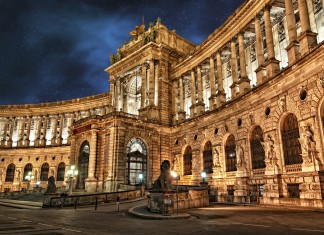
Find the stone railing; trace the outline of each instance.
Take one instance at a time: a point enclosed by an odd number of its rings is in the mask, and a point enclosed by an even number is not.
[[[296,164],[292,165],[287,165],[285,166],[286,170],[287,173],[300,172],[302,171],[302,164]]]
[[[265,168],[260,168],[262,169],[255,169],[251,170],[253,171],[253,175],[264,175],[265,173]]]

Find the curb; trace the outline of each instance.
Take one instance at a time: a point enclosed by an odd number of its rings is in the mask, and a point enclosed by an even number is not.
[[[188,219],[192,216],[190,214],[184,213],[175,214],[165,215],[154,213],[149,212],[146,208],[146,206],[140,206],[138,207],[134,207],[129,209],[128,212],[132,215],[143,219],[158,220],[173,220],[184,219]]]

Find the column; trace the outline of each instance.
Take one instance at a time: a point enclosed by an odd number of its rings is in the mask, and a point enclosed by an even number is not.
[[[125,107],[124,102],[124,86],[123,82],[120,81],[120,85],[119,83],[120,87],[120,106],[119,106],[121,110],[121,111],[126,112],[126,108],[125,110],[124,105]],[[92,112],[94,113],[95,110],[93,108]]]
[[[210,110],[214,110],[216,107],[216,97],[215,80],[215,73],[214,56],[212,55],[211,54],[209,63],[210,65],[209,75],[210,81],[210,86],[211,94],[209,98],[209,104]]]
[[[98,130],[97,129],[93,129],[91,130],[90,145],[89,161],[88,174],[88,180],[93,180],[95,179],[94,176],[96,164],[96,160],[97,146],[97,134]]]
[[[142,65],[142,71],[141,88],[141,109],[145,107],[146,93],[146,65],[144,62]]]
[[[73,113],[69,113],[67,116],[67,123],[66,127],[68,131],[66,132],[68,133],[66,145],[67,143],[68,145],[71,144],[71,131],[72,133],[71,126],[73,117]]]
[[[239,89],[241,93],[242,94],[243,94],[250,90],[250,80],[247,75],[246,66],[245,56],[244,39],[244,32],[239,32],[238,36],[239,48],[240,67],[240,72],[241,78],[239,82]]]
[[[202,87],[202,83],[201,68],[199,64],[197,67],[197,79],[198,87],[197,85],[198,91],[198,103],[196,105],[196,112],[197,114],[201,114],[204,113],[205,109],[205,105],[203,101],[202,91],[203,91]]]
[[[264,57],[263,46],[261,28],[261,15],[258,14],[255,18],[255,25],[256,43],[256,51],[258,64],[258,68],[255,70],[257,78],[257,85],[261,84],[263,80],[263,76],[264,78],[266,75],[266,70],[264,66]]]
[[[1,141],[1,146],[5,147],[3,146],[5,146],[7,134],[9,125],[9,119],[7,116],[5,119],[4,128],[3,137]]]
[[[302,56],[303,56],[309,52],[311,48],[312,48],[317,45],[317,33],[312,32],[311,30],[309,17],[307,4],[306,0],[298,0],[298,6],[300,19],[302,31],[300,35],[299,34],[298,39],[300,43],[300,51]]]
[[[230,43],[231,47],[231,66],[232,74],[233,84],[230,86],[232,95],[232,99],[236,97],[240,94],[238,80],[237,63],[236,49],[235,44],[235,39],[233,38]]]
[[[52,132],[51,141],[51,145],[55,145],[56,143],[57,129],[58,117],[57,115],[53,117],[53,121],[54,123]]]
[[[10,147],[12,146],[13,141],[12,137],[13,139],[13,134],[15,123],[15,117],[13,117],[15,116],[11,117],[11,123],[10,127],[9,140],[7,142],[7,146]]]
[[[25,128],[25,117],[21,117],[21,123],[19,132],[20,132],[18,136],[18,142],[17,146],[20,147],[24,146],[23,145],[24,134]]]
[[[46,146],[46,140],[47,142],[46,136],[47,132],[48,118],[49,118],[47,114],[44,118],[43,127],[43,136],[40,136],[40,145],[42,146]]]
[[[63,124],[64,118],[64,114],[61,114],[60,116],[60,120],[59,133],[57,137],[56,135],[56,140],[57,138],[56,143],[59,145],[63,144],[62,143],[63,137],[62,139]]]
[[[114,90],[115,92],[114,84],[115,80],[114,82],[115,79],[114,76],[111,75],[110,78],[110,82],[109,80],[110,86],[110,90],[111,102],[111,106],[114,107],[115,107],[115,97]]]
[[[288,55],[288,63],[289,65],[293,64],[296,60],[296,57],[299,52],[299,44],[297,40],[297,35],[296,24],[292,0],[285,0],[285,4],[286,18],[288,30],[289,41],[289,45],[286,48]]]
[[[116,93],[115,97],[116,101],[116,107],[115,105],[116,111],[118,111],[119,113],[121,106],[121,94],[120,89],[121,91],[120,84],[120,78],[117,78],[116,80],[116,84],[115,91],[116,89],[115,95]]]
[[[270,5],[266,5],[266,6],[264,9],[265,33],[266,35],[266,43],[268,56],[268,60],[265,64],[268,78],[272,77],[273,76],[277,73],[278,73],[280,69],[279,66],[279,62],[275,57],[274,45],[273,40],[272,28],[270,16],[270,11],[271,7]]]
[[[193,69],[192,67],[191,74],[191,102],[192,104],[190,108],[190,116],[192,119],[195,115],[195,112],[196,98],[195,80],[195,78],[194,67]]]
[[[42,125],[42,117],[40,116],[37,117],[38,122],[37,127],[37,131],[35,135],[34,146],[36,146],[36,147],[40,145],[40,140]]]
[[[155,90],[154,103],[157,107],[158,103],[159,89],[159,80],[160,82],[159,77],[159,61],[156,61],[155,70]]]
[[[27,131],[26,138],[24,142],[24,146],[28,147],[30,144],[30,136],[31,126],[32,116],[30,116],[28,120],[27,127]]]
[[[178,89],[177,84],[178,81],[177,80],[173,80],[172,85],[172,107],[173,123],[175,124],[177,119],[177,115],[178,109],[177,111],[178,106],[177,102],[178,98],[178,94],[177,89]]]
[[[221,106],[225,103],[226,99],[226,95],[224,91],[223,83],[222,66],[221,52],[219,51],[218,50],[216,54],[217,68],[217,80],[218,86],[216,98],[216,102],[217,108]]]
[[[181,121],[185,120],[184,102],[184,88],[183,84],[184,76],[182,76],[184,75],[180,76],[179,83],[179,91],[180,109],[178,115],[178,120]]]
[[[155,78],[155,73],[154,69],[155,69],[154,63],[154,59],[152,58],[149,63],[150,68],[149,69],[149,105],[154,105],[154,100],[155,86],[154,82]]]

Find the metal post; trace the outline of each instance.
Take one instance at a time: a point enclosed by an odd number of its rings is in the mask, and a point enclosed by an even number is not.
[[[96,210],[97,210],[98,198],[96,196],[95,209]]]
[[[176,190],[176,194],[177,206],[177,215],[178,213],[178,181],[180,180],[176,180],[177,184]]]

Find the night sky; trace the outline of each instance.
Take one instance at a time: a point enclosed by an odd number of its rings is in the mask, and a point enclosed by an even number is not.
[[[200,43],[219,26],[242,4],[244,0],[140,0],[6,0],[0,0],[0,105],[9,104],[25,104],[65,100],[102,93],[109,91],[108,74],[103,70],[110,65],[109,55],[116,52],[118,46],[131,39],[129,32],[142,23],[142,16],[144,16],[146,27],[151,22],[156,22],[157,17],[161,17],[161,22],[171,30],[175,29],[178,34],[196,44]]]

